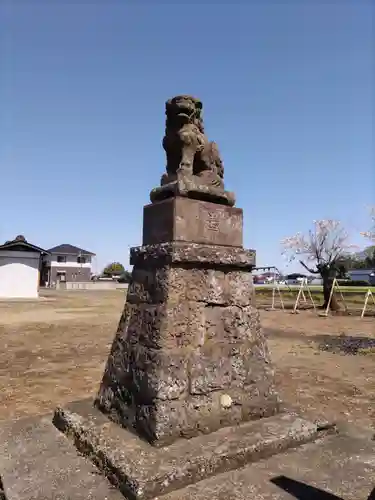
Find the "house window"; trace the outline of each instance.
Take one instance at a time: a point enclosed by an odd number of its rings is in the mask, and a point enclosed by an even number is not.
[[[66,263],[66,256],[57,256],[57,262],[60,263]]]
[[[82,256],[78,256],[77,259],[77,263],[80,264],[85,264],[86,262],[86,257]]]

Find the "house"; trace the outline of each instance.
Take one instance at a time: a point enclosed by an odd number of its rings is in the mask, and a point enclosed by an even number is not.
[[[79,282],[90,281],[92,272],[92,258],[96,255],[91,252],[69,244],[62,244],[48,249],[48,254],[43,261],[43,265],[41,283],[45,286],[55,286],[57,282]]]
[[[356,270],[350,270],[348,271],[348,275],[352,281],[365,281],[369,283],[369,285],[374,286],[375,284],[375,269],[358,269]]]
[[[254,284],[264,284],[271,283],[279,281],[280,277],[280,273],[276,267],[274,266],[267,266],[265,267],[254,267],[252,270],[253,276],[253,280]],[[256,274],[258,270],[263,272],[260,274]]]
[[[44,256],[48,255],[48,251],[41,248],[28,242],[24,237],[20,235],[13,240],[0,245],[0,298],[37,298],[39,293],[40,272],[42,264],[42,260]]]
[[[300,273],[291,273],[293,274],[288,274],[285,278],[286,284],[289,285],[301,284],[302,282],[306,282],[307,278],[309,278],[305,275]]]

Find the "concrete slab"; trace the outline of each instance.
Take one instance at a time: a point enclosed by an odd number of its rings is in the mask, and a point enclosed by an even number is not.
[[[3,497],[0,489],[0,498],[11,500],[123,500],[123,496],[115,489],[110,484],[105,477],[99,475],[93,464],[77,453],[76,449],[72,443],[53,426],[50,417],[19,419],[18,420],[0,427],[0,474],[3,491]]]
[[[158,500],[279,500],[370,500],[375,498],[369,496],[375,487],[375,442],[346,435],[333,435],[302,446],[296,449],[250,465],[238,470],[225,473],[158,498]]]
[[[287,442],[293,446],[316,434],[310,423],[289,415],[268,418],[233,429],[222,429],[214,434],[180,442],[165,448],[154,448],[123,429],[116,435],[115,426],[103,416],[89,415],[78,417],[75,413],[73,418],[86,422],[90,420],[95,432],[82,434],[80,438],[87,437],[97,452],[103,451],[101,439],[105,440],[106,446],[113,446],[113,454],[103,453],[101,459],[111,458],[111,466],[121,467],[122,477],[117,476],[128,488],[125,497],[132,500],[140,498],[158,500],[292,500],[375,500],[375,441],[358,432],[330,435],[277,454],[271,454],[284,450]],[[78,453],[73,443],[55,428],[47,417],[20,420],[4,425],[0,429],[0,500],[120,500],[125,499],[91,463]],[[260,459],[237,470],[227,470],[249,461]],[[73,406],[76,410],[82,403]],[[124,441],[125,433],[128,441]],[[93,435],[97,440],[94,444]]]
[[[144,500],[153,498],[225,471],[237,468],[266,456],[270,456],[317,437],[317,426],[293,415],[282,414],[234,427],[223,428],[216,432],[190,439],[182,439],[164,448],[156,448],[109,420],[88,402],[78,402],[65,409],[58,409],[55,414],[54,422],[56,426],[72,438],[80,451],[91,458],[98,467],[124,495],[135,500]]]

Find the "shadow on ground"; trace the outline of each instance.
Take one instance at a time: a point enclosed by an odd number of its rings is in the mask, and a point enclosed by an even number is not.
[[[315,487],[296,480],[294,480],[285,476],[279,476],[270,480],[271,482],[288,493],[295,498],[299,500],[344,500],[344,499],[333,494],[320,489]],[[375,488],[374,488],[367,499],[362,500],[375,500]]]
[[[364,354],[368,354],[373,351],[375,355],[375,339],[367,337],[338,336],[320,335],[315,337],[319,343],[318,348],[323,351],[329,351],[335,353],[342,353],[351,355]]]
[[[308,344],[312,343],[316,345],[320,351],[327,351],[338,354],[356,355],[360,354],[364,355],[369,354],[375,354],[375,338],[363,336],[337,335],[320,334],[318,335],[303,335],[298,331],[271,329],[265,329],[268,336],[276,338],[295,339]]]

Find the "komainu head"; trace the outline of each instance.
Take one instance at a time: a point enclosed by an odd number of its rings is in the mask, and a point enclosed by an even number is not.
[[[178,129],[187,124],[197,125],[201,132],[203,132],[202,103],[199,99],[188,95],[181,95],[169,99],[166,103],[166,127],[167,129],[171,128]]]

